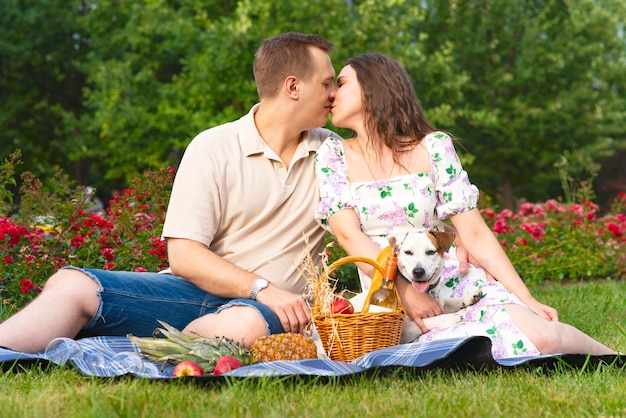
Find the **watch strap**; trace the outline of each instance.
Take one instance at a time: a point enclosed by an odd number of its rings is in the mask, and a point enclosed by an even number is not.
[[[258,293],[262,290],[268,287],[269,283],[269,281],[263,278],[257,278],[254,283],[249,295],[249,299],[256,300]]]

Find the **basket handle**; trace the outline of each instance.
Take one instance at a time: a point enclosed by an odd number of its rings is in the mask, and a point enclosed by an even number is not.
[[[381,286],[384,273],[384,266],[388,257],[393,255],[393,252],[390,246],[386,246],[379,254],[376,261],[370,258],[358,256],[348,256],[340,258],[328,266],[326,274],[328,274],[343,265],[355,262],[361,262],[372,265],[374,268],[374,272],[372,275],[372,282],[361,312],[366,313],[369,311],[369,301],[371,294]]]
[[[378,260],[382,259],[379,253],[378,259],[374,260],[370,258],[359,256],[347,256],[340,258],[328,266],[324,273],[328,279],[330,273],[339,267],[348,263],[361,262],[368,264],[374,267],[374,271],[372,279],[372,285],[362,308],[361,312],[367,313],[369,309],[369,299],[373,290],[371,289],[377,289],[381,284],[384,273],[384,268]],[[384,257],[382,261],[386,261],[386,257]],[[377,288],[373,286],[377,283]]]
[[[384,268],[379,269],[375,269],[372,275],[372,282],[366,298],[363,305],[362,312],[369,312],[370,298],[372,294],[382,286],[382,282],[384,275]],[[387,258],[393,255],[393,251],[391,247],[387,246],[381,250],[377,257],[376,263],[381,267],[386,264]],[[399,301],[399,295],[397,294],[397,290],[394,285],[394,290]]]

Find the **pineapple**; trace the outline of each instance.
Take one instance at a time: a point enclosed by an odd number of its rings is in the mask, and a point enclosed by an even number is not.
[[[311,338],[300,334],[292,333],[284,333],[264,336],[257,339],[251,347],[251,353],[253,362],[262,362],[278,360],[300,360],[317,358],[317,347]]]
[[[130,335],[126,336],[138,346],[143,354],[157,362],[167,361],[175,364],[189,360],[199,364],[207,372],[211,372],[220,358],[226,355],[237,357],[244,365],[251,363],[250,351],[242,343],[238,343],[231,339],[223,337],[206,338],[201,336],[191,337],[164,322],[158,321],[165,328],[156,328],[155,334],[162,333],[167,338],[141,338]]]
[[[213,371],[218,360],[222,357],[228,355],[238,358],[244,365],[252,363],[279,360],[299,360],[317,358],[317,347],[311,338],[300,334],[290,333],[264,336],[256,340],[251,349],[247,349],[243,343],[238,343],[231,339],[223,337],[208,338],[200,336],[190,337],[164,322],[158,321],[164,328],[156,328],[155,334],[162,333],[167,338],[143,338],[127,335],[127,337],[139,347],[142,353],[154,361],[161,362],[167,361],[175,364],[185,361],[192,361],[200,365],[206,373]]]

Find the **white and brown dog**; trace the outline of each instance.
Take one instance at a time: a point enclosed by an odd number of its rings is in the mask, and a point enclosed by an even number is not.
[[[427,292],[441,303],[444,313],[440,315],[423,319],[424,325],[429,329],[451,326],[461,321],[463,309],[478,302],[482,297],[482,291],[478,288],[472,293],[459,298],[450,298],[452,288],[446,286],[441,280],[441,272],[444,265],[444,253],[448,251],[454,242],[455,236],[454,232],[430,231],[424,232],[416,231],[400,235],[391,235],[387,237],[393,252],[398,258],[398,269],[400,274],[409,281],[415,290],[421,292]],[[401,343],[411,342],[417,339],[422,333],[421,329],[407,316],[403,329]]]

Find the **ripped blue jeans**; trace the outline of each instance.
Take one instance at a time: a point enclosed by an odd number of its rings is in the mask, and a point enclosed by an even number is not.
[[[78,268],[68,265],[68,268],[83,272],[99,284],[100,305],[94,317],[81,331],[77,337],[101,335],[114,336],[124,336],[129,333],[139,337],[152,336],[155,329],[162,326],[156,320],[161,320],[181,330],[190,322],[207,314],[216,313],[225,308],[236,305],[244,305],[254,307],[265,319],[268,333],[273,334],[285,332],[277,316],[268,306],[254,300],[243,298],[233,299],[216,296],[206,292],[176,275],[158,273],[114,271]]]

